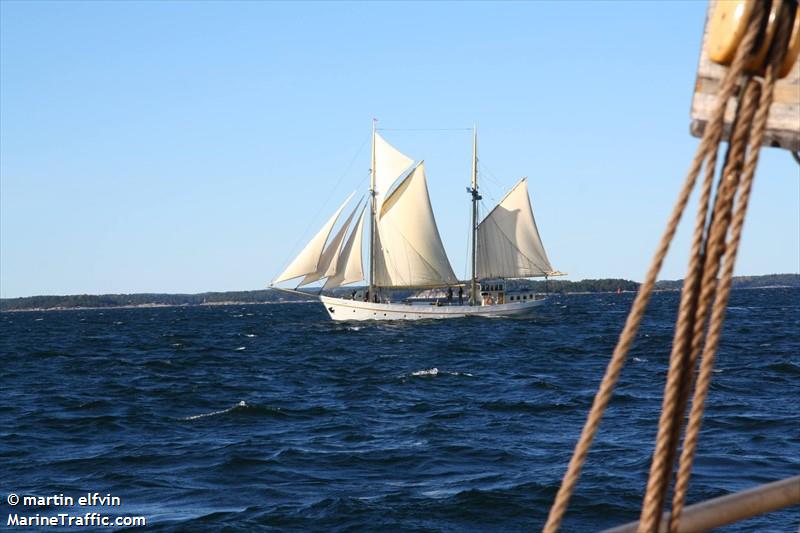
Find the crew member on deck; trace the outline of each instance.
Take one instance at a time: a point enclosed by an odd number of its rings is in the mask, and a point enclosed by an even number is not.
[[[448,287],[447,298],[448,304],[451,304],[453,300],[453,291],[452,287]]]
[[[459,301],[459,305],[463,305],[463,288],[459,286],[458,295]]]

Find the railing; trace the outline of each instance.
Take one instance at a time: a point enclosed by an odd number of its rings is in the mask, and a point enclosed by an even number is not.
[[[800,475],[790,478],[762,485],[736,493],[716,498],[686,507],[681,515],[678,533],[688,533],[704,531],[794,505],[800,505]],[[605,530],[601,533],[637,533],[639,526],[639,521]],[[668,532],[669,513],[663,513],[658,533]]]

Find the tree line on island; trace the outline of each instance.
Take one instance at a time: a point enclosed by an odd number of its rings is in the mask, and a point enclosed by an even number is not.
[[[0,299],[0,311],[126,307],[214,305],[295,302],[312,299],[317,291],[307,290],[308,296],[267,289],[247,291],[211,292],[195,294],[162,294],[156,293],[81,295],[50,295]],[[563,294],[585,293],[630,292],[638,290],[640,283],[623,279],[586,279],[578,281],[560,280],[522,281],[508,282],[511,284],[528,288],[537,292]],[[800,274],[774,274],[761,276],[736,276],[733,281],[733,289],[780,287],[800,287]],[[656,283],[656,290],[680,290],[683,280],[661,280]],[[356,287],[346,287],[333,291],[334,295],[349,296]]]

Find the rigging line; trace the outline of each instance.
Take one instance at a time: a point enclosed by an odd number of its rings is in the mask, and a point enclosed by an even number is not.
[[[484,164],[479,161],[479,165],[485,173],[483,172],[481,173],[482,177],[488,178],[488,182],[502,189],[505,187],[496,176]],[[494,195],[490,185],[488,192],[485,193],[491,198],[496,204],[497,202],[496,198]],[[484,191],[486,191],[487,182],[485,180],[483,183]]]
[[[481,195],[486,195],[495,205],[499,203],[496,193],[497,191],[490,187],[487,188],[485,182],[481,190]],[[486,211],[487,213],[491,211],[487,205],[482,200],[478,202]]]
[[[501,180],[484,164],[479,162],[479,164],[484,172],[484,176],[489,178],[489,181],[501,188],[505,187],[504,186]]]
[[[472,131],[472,128],[376,128],[376,131]]]
[[[338,188],[345,176],[348,174],[364,147],[371,137],[367,137],[357,151],[347,166],[345,170],[339,177],[332,188],[327,195],[323,203],[317,211],[314,216],[310,218],[304,230],[300,233],[290,249],[289,258],[293,257],[298,248],[299,244],[307,234],[319,215],[327,206],[330,200],[333,196],[334,191]],[[281,269],[285,269],[289,264],[285,261]],[[363,178],[359,184],[364,181]]]

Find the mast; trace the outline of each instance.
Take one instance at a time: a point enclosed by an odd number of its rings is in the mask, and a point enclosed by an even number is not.
[[[477,171],[477,163],[478,159],[477,152],[477,127],[473,126],[473,151],[471,181],[471,187],[467,188],[467,192],[471,194],[472,202],[471,233],[471,273],[470,296],[469,301],[470,305],[477,305],[477,258],[476,247],[478,224],[478,202],[481,198],[478,192]]]
[[[370,250],[369,254],[370,260],[370,268],[368,290],[369,297],[374,299],[374,285],[375,257],[376,253],[375,238],[376,233],[375,228],[375,216],[376,212],[375,201],[376,195],[375,186],[376,172],[375,165],[376,161],[375,150],[375,145],[376,125],[377,119],[373,118],[372,123],[372,141],[371,158],[370,181],[370,230]]]

